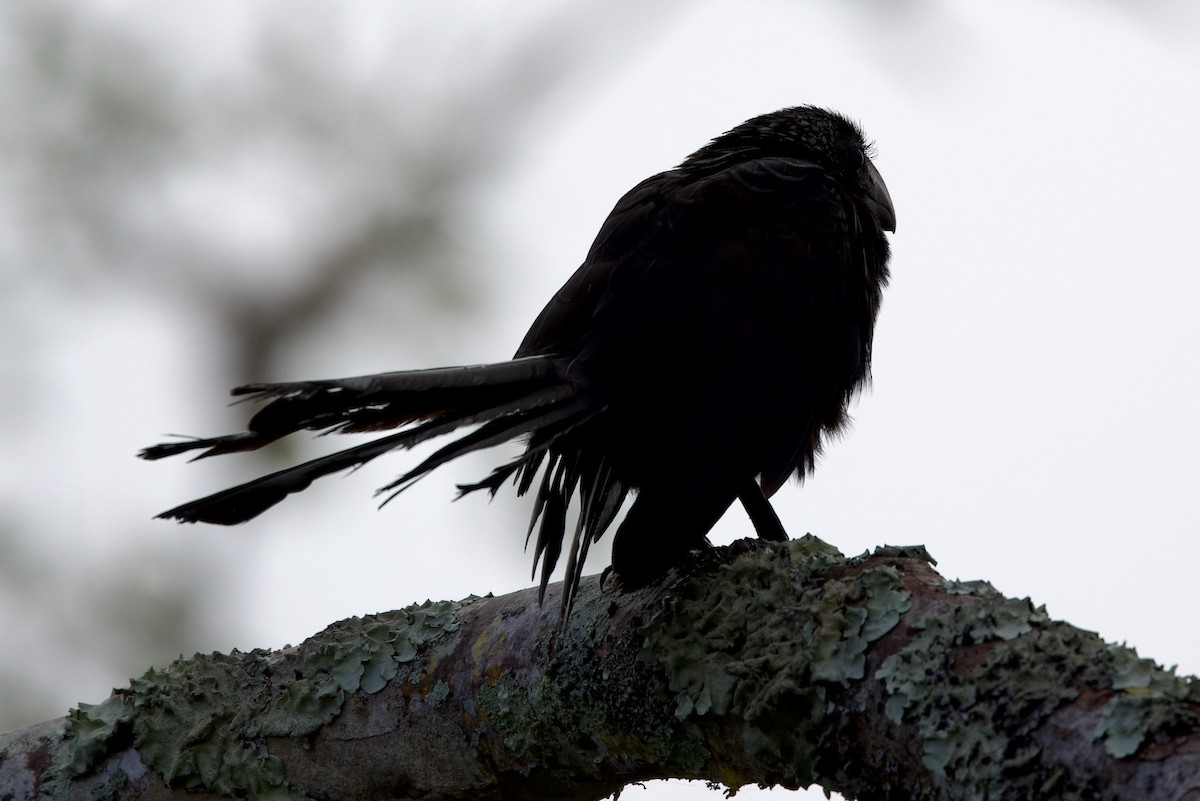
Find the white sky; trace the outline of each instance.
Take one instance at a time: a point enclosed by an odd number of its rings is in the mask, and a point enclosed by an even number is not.
[[[788,3],[694,3],[633,52],[590,54],[609,67],[542,115],[521,156],[460,223],[499,241],[501,258],[478,266],[494,297],[475,321],[449,320],[439,349],[448,363],[507,358],[540,307],[579,262],[604,216],[623,191],[749,116],[798,102],[828,105],[859,119],[878,147],[876,161],[898,209],[891,285],[877,330],[873,390],[857,404],[855,429],[831,447],[812,481],[780,492],[776,507],[794,535],[811,531],[850,554],[884,544],[924,543],[948,578],[987,579],[1007,595],[1028,596],[1058,617],[1191,673],[1200,672],[1200,636],[1190,624],[1200,544],[1197,520],[1200,473],[1198,270],[1200,26],[1189,3],[1039,2]],[[140,464],[131,453],[167,430],[206,433],[220,422],[223,389],[183,375],[190,364],[205,363],[205,321],[128,296],[78,298],[46,288],[25,329],[46,364],[40,386],[56,394],[1,402],[11,436],[0,457],[0,498],[17,517],[36,517],[61,540],[45,547],[89,561],[131,547],[178,537],[201,538],[229,565],[228,634],[196,649],[269,647],[297,641],[337,619],[423,600],[527,587],[528,563],[520,548],[526,504],[472,498],[450,505],[454,482],[484,473],[489,461],[476,461],[428,479],[380,513],[369,493],[402,469],[402,458],[321,484],[253,524],[232,531],[178,528],[147,519],[159,509],[227,483],[228,465]],[[369,331],[352,329],[298,369],[303,375],[358,372]],[[159,29],[182,52],[212,52],[209,40],[237,29],[196,23]],[[127,677],[76,673],[60,704],[99,699]],[[345,25],[369,43],[389,16],[378,6],[357,5]],[[648,798],[712,798],[704,786],[675,783],[646,792]],[[454,37],[459,15],[426,10],[431,37]],[[743,515],[730,513],[713,536],[720,543],[751,534]],[[0,636],[35,650],[29,630],[0,615]],[[390,358],[392,343],[369,342],[375,367],[421,366]],[[114,19],[134,25],[136,4],[112,3]],[[172,582],[170,570],[150,568],[155,581]],[[49,420],[54,411],[69,413],[74,425]],[[171,10],[185,19],[197,13],[176,3]]]

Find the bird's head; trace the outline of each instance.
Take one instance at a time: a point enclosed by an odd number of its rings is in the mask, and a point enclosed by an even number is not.
[[[857,187],[883,230],[894,232],[896,227],[895,211],[885,183],[870,158],[873,149],[856,123],[836,112],[812,106],[795,106],[752,118],[720,136],[693,154],[681,165],[681,169],[720,169],[734,162],[768,156],[780,156],[802,159],[822,167],[844,184]]]

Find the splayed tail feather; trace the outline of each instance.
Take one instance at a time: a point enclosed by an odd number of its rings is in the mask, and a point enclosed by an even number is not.
[[[526,451],[476,484],[459,486],[460,495],[485,488],[492,495],[511,478],[521,496],[530,490],[543,466],[526,544],[536,529],[534,572],[541,563],[541,598],[562,550],[571,495],[578,492],[583,502],[569,549],[563,600],[564,615],[572,603],[588,547],[612,522],[629,490],[613,477],[602,456],[583,456],[575,449],[562,447],[562,439],[604,410],[568,372],[568,360],[541,356],[488,365],[401,372],[343,379],[238,386],[232,394],[267,403],[250,419],[247,432],[157,444],[140,451],[141,458],[156,459],[200,450],[195,459],[258,449],[287,435],[305,430],[336,434],[402,429],[376,440],[294,466],[165,511],[157,518],[230,525],[250,520],[323,476],[360,466],[390,451],[407,448],[467,426],[479,427],[449,443],[378,492],[388,494],[385,503],[436,468],[462,455],[523,437],[528,441]]]

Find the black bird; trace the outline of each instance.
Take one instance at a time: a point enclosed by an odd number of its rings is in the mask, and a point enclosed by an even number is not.
[[[801,479],[811,471],[824,439],[844,427],[848,401],[869,377],[874,324],[888,273],[887,231],[896,230],[892,202],[859,127],[838,113],[803,105],[752,118],[693,153],[676,168],[644,180],[616,203],[581,266],[538,315],[511,362],[388,373],[354,378],[245,385],[232,392],[269,402],[250,419],[246,433],[154,445],[139,454],[150,460],[202,448],[201,457],[256,449],[299,430],[354,432],[401,429],[380,439],[292,467],[164,512],[158,517],[226,525],[247,521],[322,476],[469,426],[476,426],[379,491],[396,494],[435,468],[460,455],[522,437],[525,453],[459,493],[485,489],[494,494],[510,478],[520,496],[537,486],[528,539],[536,528],[534,571],[540,558],[542,593],[564,547],[569,501],[578,494],[580,508],[567,553],[563,605],[569,607],[589,544],[611,526],[628,494],[636,496],[613,539],[612,568],[624,589],[643,587],[686,559],[735,499],[741,499],[761,538],[787,538],[767,499],[793,475]]]

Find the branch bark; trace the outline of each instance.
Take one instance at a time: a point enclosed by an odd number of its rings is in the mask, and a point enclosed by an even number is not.
[[[1200,799],[1200,689],[1197,684],[1049,616],[1025,600],[1006,599],[984,582],[961,583],[940,578],[922,548],[886,548],[849,560],[818,540],[808,537],[779,545],[747,541],[713,551],[659,586],[626,595],[585,580],[570,621],[559,630],[555,597],[539,608],[534,589],[500,597],[420,604],[400,611],[338,622],[300,645],[278,651],[201,655],[146,674],[99,705],[82,705],[64,718],[0,736],[0,797],[154,799],[234,796],[257,798],[598,799],[636,781],[667,777],[702,779],[736,788],[751,783],[794,788],[816,783],[856,799],[1161,799]]]

